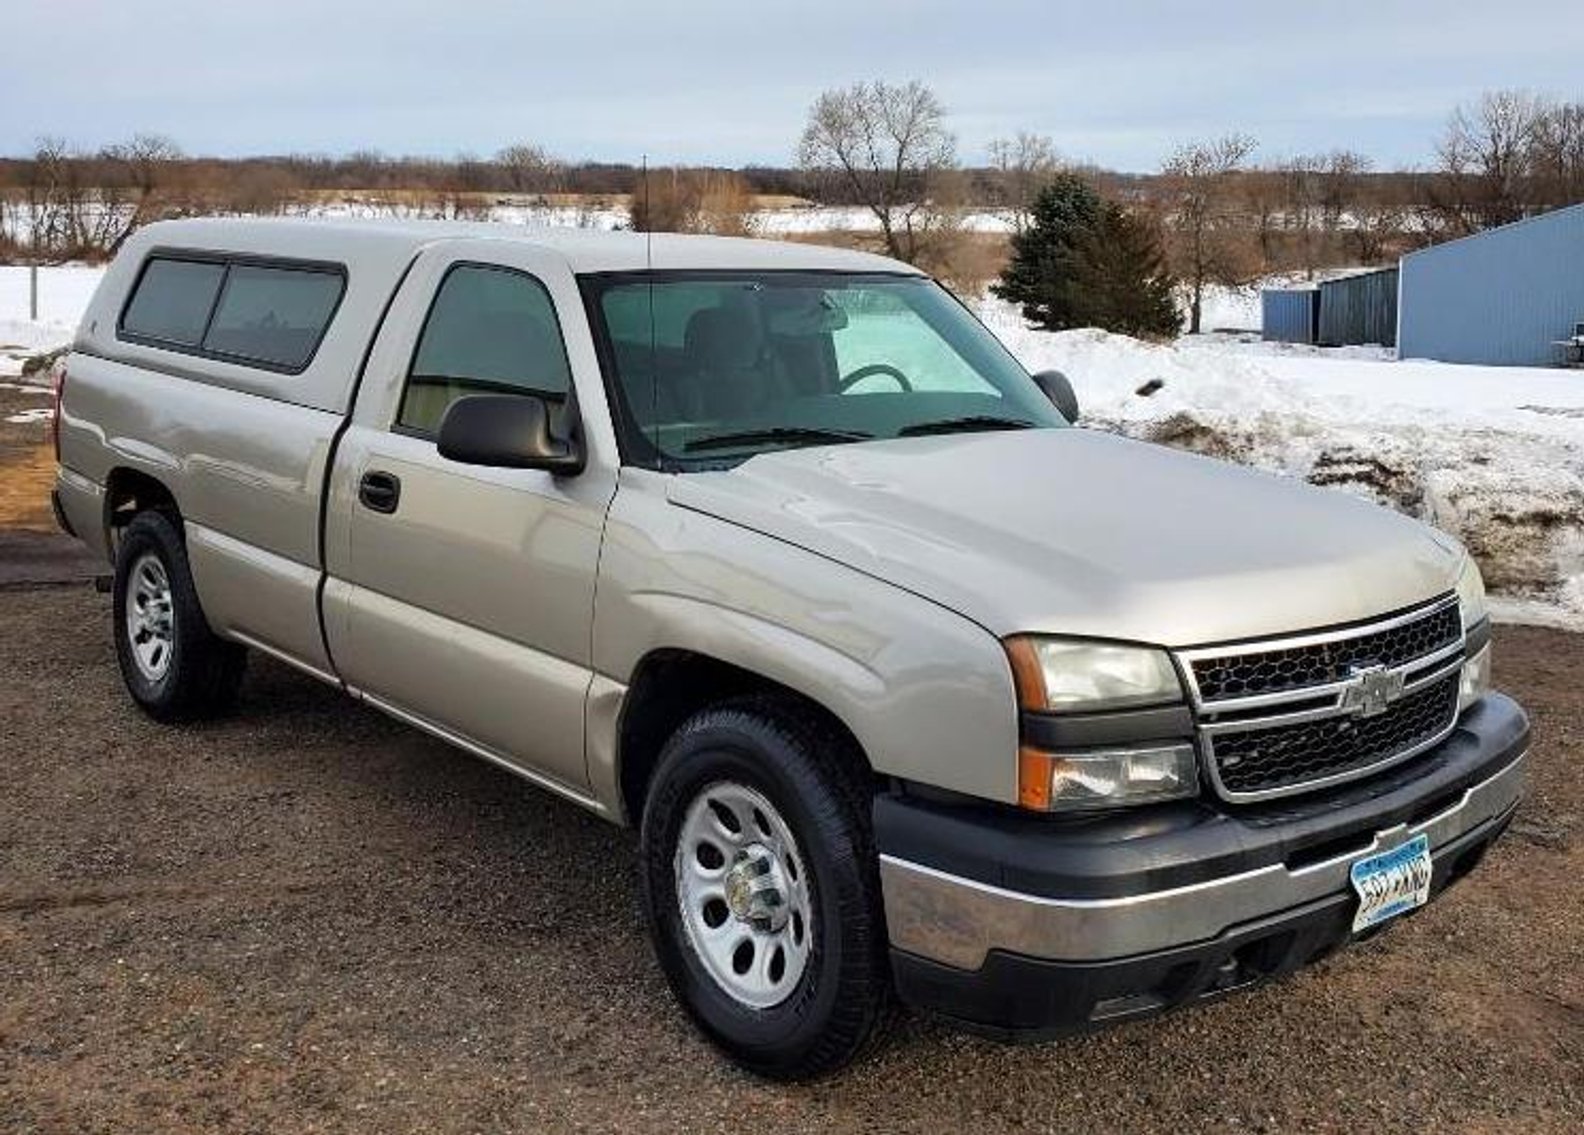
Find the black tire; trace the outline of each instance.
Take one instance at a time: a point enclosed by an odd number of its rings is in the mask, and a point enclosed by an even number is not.
[[[221,639],[212,632],[199,603],[177,521],[158,511],[144,511],[135,516],[123,531],[117,551],[113,589],[114,631],[117,657],[125,685],[135,702],[150,716],[164,723],[218,716],[234,705],[246,665],[246,650],[239,645]],[[137,583],[134,573],[151,561],[156,561],[168,585],[169,611],[168,645],[155,661],[156,671],[140,663],[127,615]]]
[[[757,1074],[779,1080],[803,1080],[830,1073],[848,1064],[882,1033],[893,1004],[878,867],[870,823],[871,796],[862,758],[845,735],[804,706],[774,698],[754,698],[722,704],[691,717],[666,744],[645,802],[640,841],[641,894],[653,945],[672,991],[701,1030],[739,1065]],[[677,846],[689,805],[708,787],[726,781],[760,793],[781,815],[801,851],[812,915],[808,961],[785,1000],[768,1008],[748,1007],[717,983],[684,928],[676,864]]]

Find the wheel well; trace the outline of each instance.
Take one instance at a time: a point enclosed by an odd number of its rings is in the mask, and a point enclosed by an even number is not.
[[[666,742],[688,717],[711,705],[751,695],[771,695],[822,716],[849,741],[864,763],[864,775],[873,776],[862,747],[843,721],[820,703],[772,679],[711,657],[683,650],[662,650],[649,654],[639,665],[625,698],[618,735],[618,755],[622,800],[628,821],[636,825],[641,817],[650,782]]]
[[[105,499],[105,517],[107,534],[113,547],[117,530],[128,524],[137,513],[150,509],[157,509],[177,518],[180,514],[175,498],[165,486],[155,478],[138,470],[122,467],[112,471],[107,479]]]

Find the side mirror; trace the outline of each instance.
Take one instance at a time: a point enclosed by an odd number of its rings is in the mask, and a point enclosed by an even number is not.
[[[539,469],[562,475],[576,474],[584,467],[584,454],[564,420],[571,415],[557,412],[546,400],[536,395],[489,395],[466,395],[450,405],[440,422],[437,443],[440,456],[460,463],[491,467]]]
[[[1032,375],[1033,380],[1068,422],[1076,424],[1079,414],[1079,407],[1076,394],[1070,382],[1062,372],[1054,370],[1047,370]]]

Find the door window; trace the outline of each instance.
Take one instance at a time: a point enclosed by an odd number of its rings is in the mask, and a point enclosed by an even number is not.
[[[564,399],[571,386],[570,369],[552,300],[541,283],[525,273],[506,268],[478,265],[460,265],[449,270],[434,300],[416,348],[398,416],[399,428],[428,436],[436,435],[441,420],[452,402],[471,394],[534,394],[553,399]]]

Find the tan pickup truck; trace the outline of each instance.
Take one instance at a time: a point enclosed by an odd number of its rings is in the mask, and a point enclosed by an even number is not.
[[[1054,372],[1031,377],[952,295],[909,266],[868,255],[765,241],[528,230],[486,225],[205,220],[152,224],[127,242],[88,309],[58,391],[60,522],[115,564],[114,635],[127,690],[149,714],[170,722],[223,711],[238,694],[248,651],[265,653],[639,833],[642,899],[661,967],[702,1030],[748,1069],[785,1078],[817,1075],[854,1058],[897,999],[997,1036],[1041,1037],[1174,1007],[1284,974],[1426,902],[1473,867],[1518,806],[1529,728],[1521,708],[1490,689],[1489,626],[1478,568],[1450,537],[1350,497],[1077,427],[1072,388]]]

